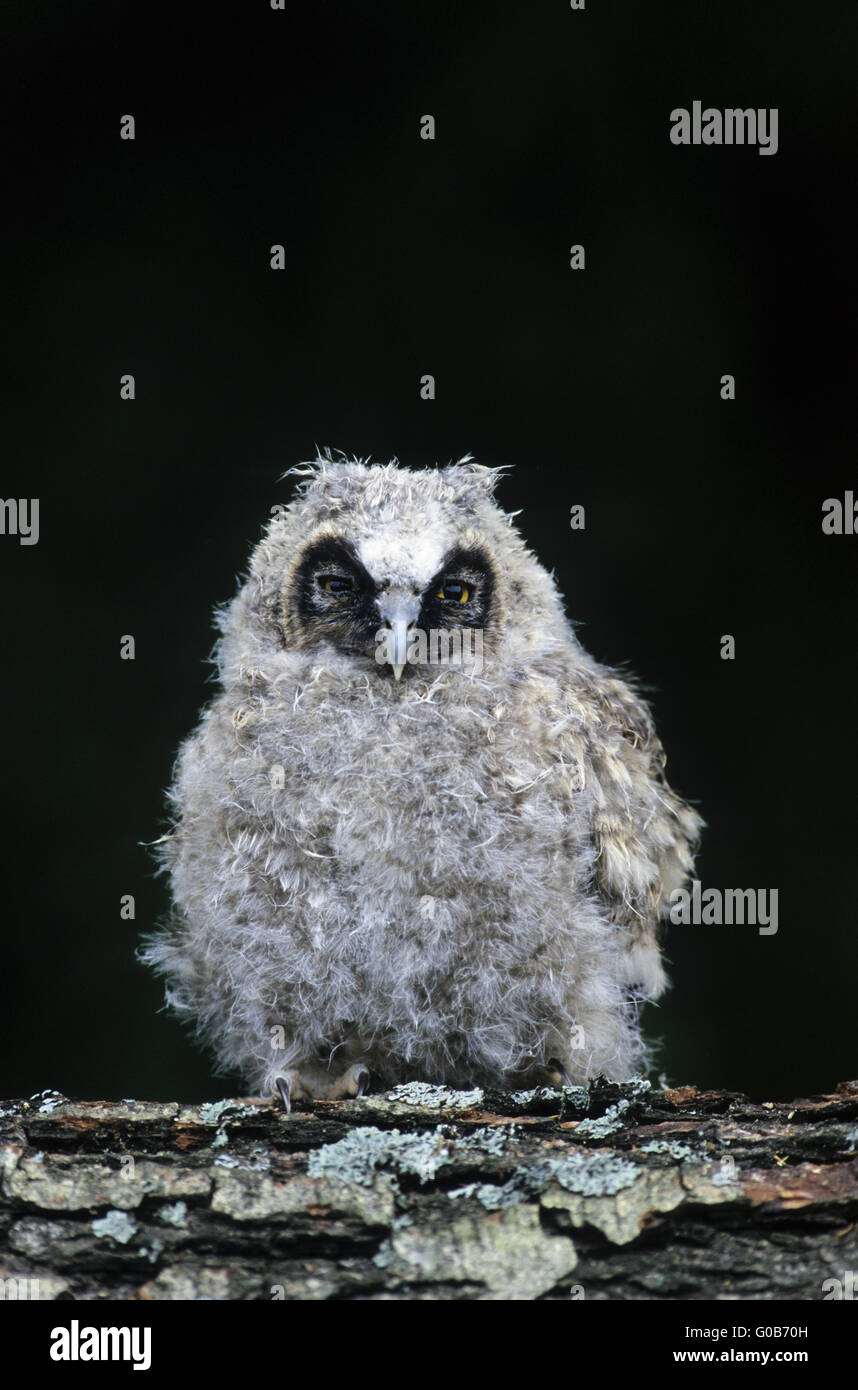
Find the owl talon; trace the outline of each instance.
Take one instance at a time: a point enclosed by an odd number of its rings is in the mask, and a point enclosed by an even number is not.
[[[291,1114],[291,1101],[289,1085],[288,1081],[282,1077],[276,1077],[276,1085],[281,1097],[285,1113]]]
[[[275,1083],[283,1103],[285,1113],[290,1114],[292,1110],[292,1102],[296,1100],[307,1100],[312,1098],[313,1092],[302,1074],[296,1070],[291,1070],[275,1078]]]

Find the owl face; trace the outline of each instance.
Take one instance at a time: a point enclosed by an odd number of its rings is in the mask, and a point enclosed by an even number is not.
[[[285,622],[291,634],[300,634],[300,645],[328,642],[341,651],[374,660],[374,665],[398,681],[406,670],[413,674],[421,663],[415,659],[417,633],[460,633],[467,628],[483,631],[492,623],[497,579],[489,554],[482,545],[455,543],[433,558],[428,546],[409,545],[409,537],[390,536],[387,554],[379,536],[369,536],[363,546],[344,535],[331,532],[310,540],[301,553],[284,593]]]
[[[222,611],[218,661],[223,681],[244,681],[247,672],[274,672],[284,654],[342,653],[360,675],[413,688],[412,678],[433,679],[439,658],[473,677],[481,675],[483,651],[494,668],[517,670],[551,660],[575,641],[552,577],[543,569],[492,496],[500,470],[482,468],[466,458],[444,468],[419,470],[324,457],[292,470],[301,480],[289,505],[281,505],[252,558],[248,580],[230,606]]]

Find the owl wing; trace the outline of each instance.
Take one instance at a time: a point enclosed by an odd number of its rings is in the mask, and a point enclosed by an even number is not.
[[[627,932],[623,959],[625,982],[639,997],[656,998],[666,985],[658,939],[659,924],[668,909],[671,893],[685,881],[693,866],[693,855],[704,821],[670,788],[665,776],[665,754],[646,703],[627,682],[608,669],[595,665],[577,669],[574,699],[584,717],[584,775],[592,811],[592,832],[597,851],[596,887],[608,907],[611,919]]]

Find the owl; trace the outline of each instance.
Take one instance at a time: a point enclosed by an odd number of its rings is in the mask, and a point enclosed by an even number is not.
[[[638,1014],[666,986],[657,937],[672,892],[687,879],[702,821],[664,779],[665,758],[647,707],[630,684],[585,653],[564,613],[561,594],[492,495],[501,470],[478,466],[469,456],[446,468],[417,470],[325,454],[291,471],[299,479],[291,505],[277,507],[235,599],[218,613],[220,691],[179,753],[171,793],[173,822],[158,851],[170,878],[175,912],[141,954],[166,979],[168,1003],[213,1050],[222,1071],[238,1069],[254,1092],[284,1099],[345,1098],[406,1081],[513,1088],[632,1077],[647,1063]]]

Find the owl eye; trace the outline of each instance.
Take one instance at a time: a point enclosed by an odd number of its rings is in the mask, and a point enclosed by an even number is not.
[[[317,580],[320,587],[325,591],[334,594],[345,594],[353,592],[354,588],[354,583],[350,578],[338,575],[320,575]]]
[[[436,596],[443,601],[460,603],[464,604],[468,602],[470,595],[470,590],[468,586],[458,581],[447,581],[438,592]]]

